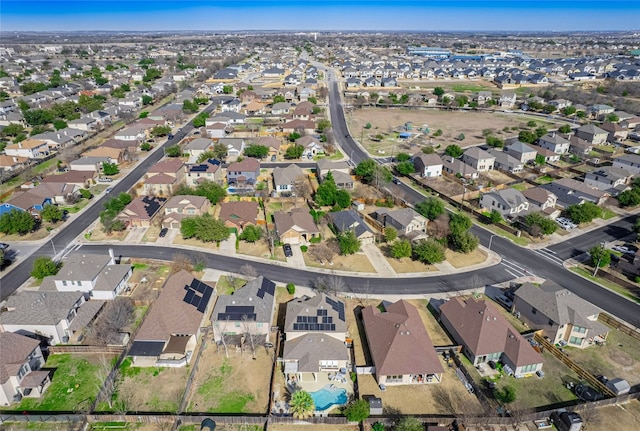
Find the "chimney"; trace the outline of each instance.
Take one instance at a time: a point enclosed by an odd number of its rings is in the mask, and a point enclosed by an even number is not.
[[[108,253],[109,251],[110,260],[109,265],[114,265],[115,263],[115,259],[114,252],[112,248],[109,248]]]

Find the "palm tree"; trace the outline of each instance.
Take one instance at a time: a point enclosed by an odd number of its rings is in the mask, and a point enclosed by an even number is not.
[[[315,409],[314,401],[310,394],[305,391],[301,390],[294,393],[291,398],[290,405],[290,410],[294,417],[302,419],[312,416]]]

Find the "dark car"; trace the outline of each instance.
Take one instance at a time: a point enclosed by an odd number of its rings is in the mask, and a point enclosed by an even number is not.
[[[596,401],[600,400],[604,398],[602,394],[598,392],[593,388],[587,385],[580,384],[575,387],[575,393],[577,397],[584,401]]]
[[[159,234],[159,238],[160,237],[162,238],[166,236],[168,232],[168,228],[162,228]]]
[[[9,248],[9,244],[5,243],[0,243],[0,250],[4,250],[8,248]]]
[[[292,249],[290,244],[284,244],[283,248],[285,256],[286,257],[292,257],[293,255]]]

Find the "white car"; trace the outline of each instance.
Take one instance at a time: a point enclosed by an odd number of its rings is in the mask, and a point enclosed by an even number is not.
[[[613,245],[612,250],[620,252],[624,254],[631,253],[632,253],[632,249],[631,251],[628,247],[620,245],[621,246],[614,246]]]

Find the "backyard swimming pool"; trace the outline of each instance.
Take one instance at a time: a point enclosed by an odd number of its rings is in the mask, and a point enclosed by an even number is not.
[[[335,405],[344,405],[348,402],[347,391],[342,388],[332,388],[328,385],[319,390],[310,393],[314,401],[316,411],[321,411],[326,410]]]

